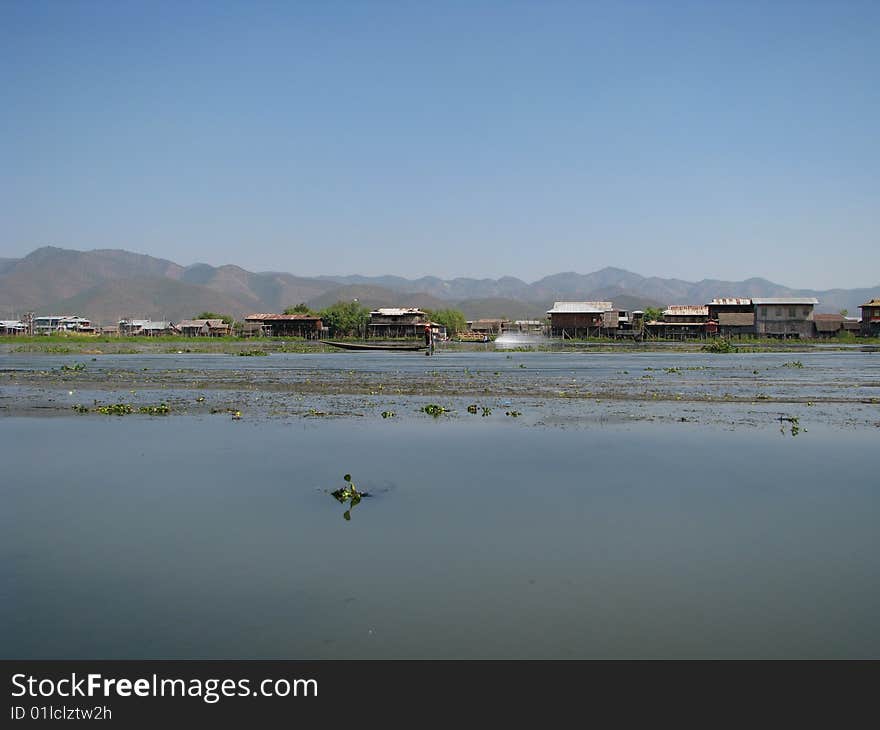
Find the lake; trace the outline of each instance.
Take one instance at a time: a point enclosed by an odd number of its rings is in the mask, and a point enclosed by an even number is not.
[[[717,418],[703,418],[696,403],[646,403],[650,413],[629,418],[633,404],[567,398],[534,400],[549,378],[629,382],[674,367],[675,387],[742,389],[757,368],[770,394],[846,392],[863,399],[877,394],[877,356],[863,353],[800,355],[804,368],[782,367],[791,355],[743,355],[734,360],[700,355],[574,355],[477,353],[446,358],[333,355],[240,358],[220,356],[108,356],[88,365],[92,371],[188,372],[170,386],[180,396],[193,370],[254,370],[258,397],[261,379],[295,385],[322,370],[330,382],[352,371],[400,376],[448,369],[451,378],[465,380],[465,372],[503,372],[514,393],[481,400],[494,408],[487,418],[465,412],[470,397],[447,395],[452,413],[434,419],[417,410],[429,399],[407,394],[359,399],[359,412],[337,417],[244,414],[243,420],[197,412],[163,417],[70,415],[67,391],[26,382],[4,387],[7,403],[33,390],[59,398],[65,410],[50,418],[14,413],[0,418],[0,443],[4,443],[0,522],[0,650],[4,658],[875,658],[880,657],[880,481],[877,477],[880,408],[868,402],[854,425],[843,417],[856,402],[821,406],[742,403],[710,405]],[[347,474],[369,495],[343,520],[344,507],[330,496]],[[2,357],[4,370],[56,369],[70,358]],[[793,409],[803,429],[778,416]],[[522,417],[505,416],[505,406],[523,410]],[[378,416],[393,401],[395,418]],[[774,390],[773,367],[784,383]]]

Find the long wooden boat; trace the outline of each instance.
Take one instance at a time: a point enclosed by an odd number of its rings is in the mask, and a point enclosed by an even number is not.
[[[412,351],[418,351],[426,349],[426,345],[416,344],[395,345],[391,344],[373,344],[329,341],[324,341],[325,344],[347,350],[368,351],[399,351],[403,352]]]

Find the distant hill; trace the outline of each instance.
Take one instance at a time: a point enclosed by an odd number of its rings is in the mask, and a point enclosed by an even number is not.
[[[82,312],[96,322],[115,322],[122,318],[150,318],[175,321],[191,318],[204,311],[231,313],[238,317],[255,309],[260,309],[259,303],[231,294],[225,294],[206,287],[165,278],[120,279],[104,282],[66,299],[54,302],[47,309],[56,312]]]
[[[512,320],[519,320],[542,319],[546,316],[546,311],[550,308],[551,303],[526,302],[514,299],[502,297],[493,297],[495,298],[468,299],[455,303],[455,308],[461,310],[467,320],[486,318],[506,318]]]
[[[19,259],[0,259],[0,317],[16,317],[31,309],[40,313],[79,313],[98,322],[112,322],[122,316],[181,319],[207,309],[240,317],[254,311],[278,311],[304,301],[318,310],[339,300],[357,299],[367,307],[416,306],[432,309],[457,307],[470,319],[506,316],[516,319],[540,317],[557,300],[612,300],[617,307],[630,310],[672,304],[702,304],[717,296],[816,296],[820,301],[819,311],[834,312],[846,309],[856,316],[859,304],[880,294],[880,286],[866,289],[839,289],[820,291],[787,287],[758,277],[738,282],[710,279],[697,282],[643,276],[620,268],[608,267],[586,274],[563,272],[528,283],[516,278],[482,279],[462,277],[446,280],[429,276],[413,279],[396,276],[301,277],[279,272],[252,272],[235,265],[213,266],[204,263],[185,267],[171,261],[117,249],[80,251],[44,246]]]
[[[336,288],[307,302],[312,309],[319,310],[340,301],[348,302],[357,299],[361,305],[370,309],[376,309],[382,307],[418,307],[432,309],[442,309],[450,306],[450,302],[442,300],[427,294],[419,293],[403,293],[379,286],[363,285],[349,285]]]

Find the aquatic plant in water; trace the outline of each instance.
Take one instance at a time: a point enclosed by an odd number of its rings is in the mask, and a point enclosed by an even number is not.
[[[436,404],[428,404],[421,409],[423,412],[436,418],[440,417],[443,413],[448,412],[446,408]]]
[[[103,406],[99,406],[94,409],[97,412],[106,415],[113,415],[120,416],[133,413],[133,409],[131,405],[123,403],[112,404]]]
[[[343,518],[348,522],[351,518],[351,510],[358,505],[363,497],[370,496],[367,492],[359,491],[356,486],[351,480],[351,474],[346,474],[342,477],[346,483],[345,486],[330,493],[336,500],[342,504],[349,503],[349,507],[343,514]]]
[[[138,409],[139,413],[150,415],[168,415],[172,409],[164,402],[154,406],[143,406]]]
[[[381,415],[383,419],[395,417],[396,414],[392,411],[388,410],[381,412]]]
[[[802,362],[798,360],[799,361],[793,361],[784,363],[781,367],[796,368],[803,368],[804,366]]]

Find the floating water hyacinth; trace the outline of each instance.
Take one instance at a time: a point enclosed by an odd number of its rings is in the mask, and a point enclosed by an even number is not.
[[[351,480],[351,474],[345,474],[343,478],[347,485],[330,493],[336,500],[342,504],[349,503],[349,508],[343,513],[343,517],[346,521],[350,521],[351,517],[351,510],[358,505],[363,497],[369,496],[368,492],[361,492]]]

